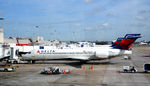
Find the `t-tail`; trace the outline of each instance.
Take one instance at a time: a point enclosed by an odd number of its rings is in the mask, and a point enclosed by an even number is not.
[[[130,50],[128,49],[133,45],[136,40],[136,39],[141,38],[141,34],[126,34],[124,38],[118,38],[116,41],[112,46],[114,48],[126,50]]]

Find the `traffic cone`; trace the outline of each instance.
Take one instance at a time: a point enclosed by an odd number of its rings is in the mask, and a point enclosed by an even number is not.
[[[16,66],[16,68],[19,68],[19,66]]]
[[[93,69],[93,64],[91,67],[92,71]]]
[[[83,70],[85,70],[85,66],[83,66]]]
[[[89,67],[89,71],[91,69],[90,65]]]
[[[66,71],[64,69],[64,74],[66,74]]]

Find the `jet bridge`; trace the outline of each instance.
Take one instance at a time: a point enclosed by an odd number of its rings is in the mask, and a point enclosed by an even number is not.
[[[10,55],[10,46],[6,44],[0,44],[0,60],[3,59],[8,58]]]

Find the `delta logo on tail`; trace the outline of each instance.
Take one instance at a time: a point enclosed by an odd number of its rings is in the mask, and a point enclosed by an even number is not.
[[[116,41],[112,46],[114,48],[118,49],[129,50],[129,48],[133,45],[136,40],[136,39],[141,38],[141,34],[126,34],[124,38],[118,38]]]

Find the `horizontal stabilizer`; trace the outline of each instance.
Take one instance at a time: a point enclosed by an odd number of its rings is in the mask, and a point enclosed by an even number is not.
[[[141,38],[141,34],[125,34],[127,35],[123,38],[128,39],[134,39]]]

